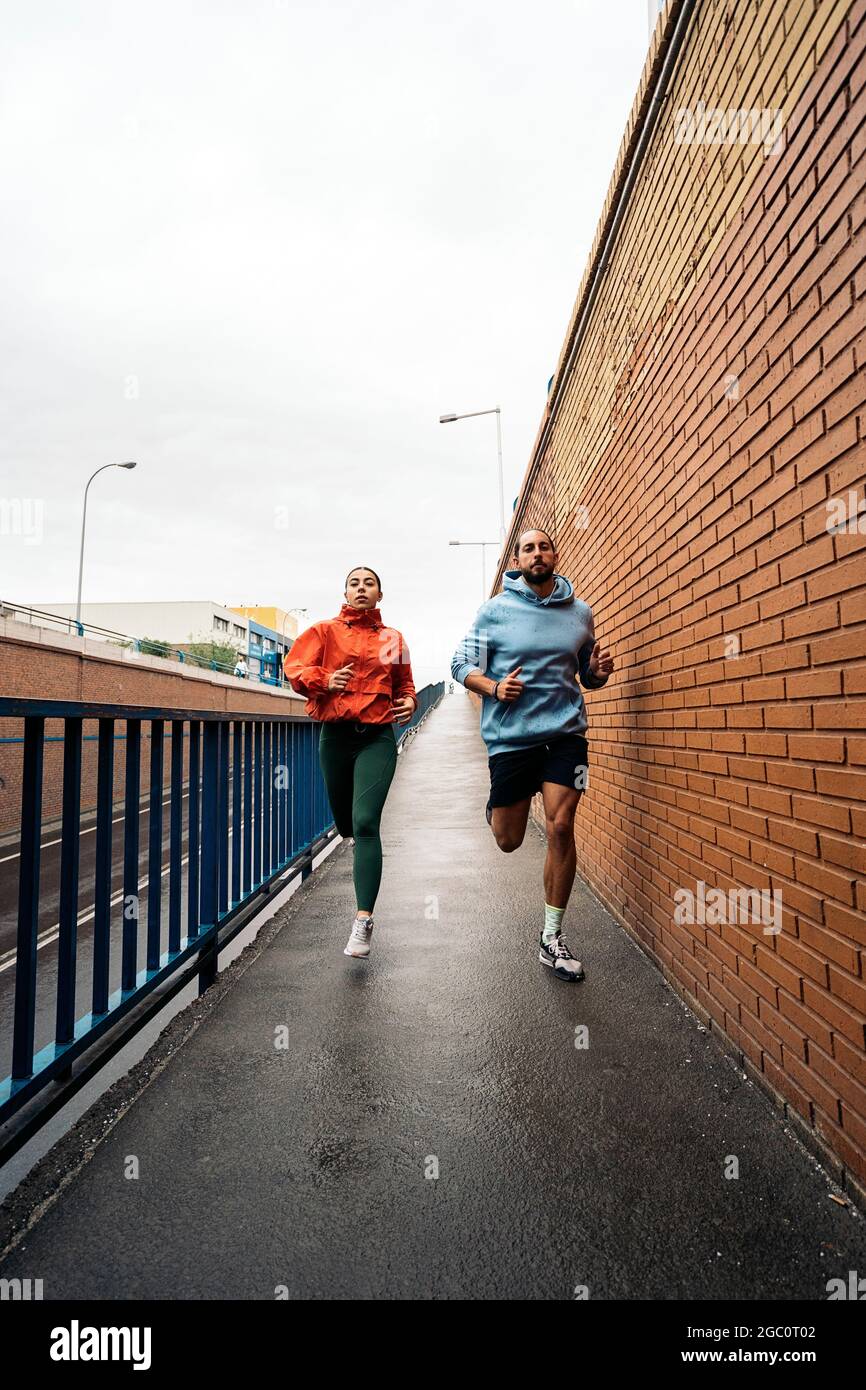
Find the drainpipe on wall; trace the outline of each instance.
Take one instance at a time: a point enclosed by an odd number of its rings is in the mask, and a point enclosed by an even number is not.
[[[701,0],[681,0],[678,11],[673,7],[676,19],[668,41],[663,40],[659,53],[663,55],[653,91],[642,122],[640,135],[632,153],[625,177],[621,184],[607,230],[595,264],[579,317],[572,334],[565,363],[556,380],[553,394],[548,403],[546,419],[515,506],[503,556],[507,558],[522,514],[521,502],[529,492],[541,465],[558,409],[582,344],[604,275],[613,252],[617,234],[627,211],[631,195],[664,103],[667,99],[668,89],[691,20],[699,8]],[[499,582],[506,559],[502,557],[495,582]]]

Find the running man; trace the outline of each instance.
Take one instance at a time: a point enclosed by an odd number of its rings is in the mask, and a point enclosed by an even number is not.
[[[541,790],[547,831],[547,849],[543,879],[545,894],[544,924],[539,941],[539,959],[561,979],[573,982],[584,978],[583,966],[570,952],[560,929],[576,872],[574,817],[588,775],[587,714],[577,679],[589,691],[603,688],[614,668],[613,658],[595,637],[592,610],[576,598],[570,581],[556,573],[557,552],[552,538],[542,530],[526,530],[517,538],[513,568],[505,573],[502,591],[484,603],[451,661],[452,676],[482,697],[481,733],[487,747],[491,786],[486,815],[500,849],[509,854],[523,843],[532,796]]]

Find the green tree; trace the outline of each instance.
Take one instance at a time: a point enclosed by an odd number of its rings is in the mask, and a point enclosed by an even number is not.
[[[219,668],[228,668],[233,671],[239,655],[239,650],[229,643],[201,641],[189,644],[186,659],[194,664],[209,667],[215,662]]]

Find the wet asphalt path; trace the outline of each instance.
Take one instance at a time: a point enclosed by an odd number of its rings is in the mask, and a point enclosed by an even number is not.
[[[282,911],[283,926],[93,1152],[58,1200],[2,1264],[2,1276],[44,1278],[44,1298],[273,1299],[281,1286],[291,1298],[570,1299],[581,1284],[593,1299],[826,1299],[826,1280],[866,1266],[864,1220],[834,1203],[826,1175],[785,1130],[767,1100],[735,1069],[592,894],[579,883],[565,922],[586,966],[588,979],[575,987],[556,981],[537,961],[543,845],[534,831],[515,855],[500,855],[485,822],[486,758],[469,701],[460,690],[441,704],[401,756],[384,823],[385,871],[370,962],[353,961],[342,954],[352,911],[350,846],[343,846]],[[729,1155],[739,1158],[739,1179],[724,1178]],[[574,1047],[578,1024],[589,1029],[589,1048]],[[132,1155],[140,1163],[137,1180],[123,1176]]]

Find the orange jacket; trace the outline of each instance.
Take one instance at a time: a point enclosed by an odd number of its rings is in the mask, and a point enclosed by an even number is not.
[[[376,724],[392,723],[391,704],[393,699],[409,695],[417,703],[408,650],[400,632],[384,625],[378,608],[360,611],[345,603],[336,618],[315,624],[298,637],[284,659],[285,676],[295,691],[308,697],[306,712],[313,719],[324,722],[347,720]],[[328,681],[334,671],[351,663],[354,667],[348,684],[344,691],[328,690]]]

